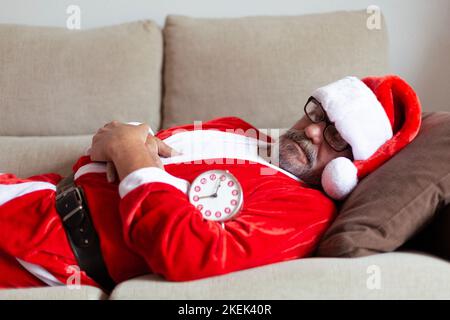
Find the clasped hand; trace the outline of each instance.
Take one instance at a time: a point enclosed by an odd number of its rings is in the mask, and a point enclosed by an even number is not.
[[[160,139],[149,134],[149,125],[144,123],[139,125],[134,125],[122,123],[118,121],[111,121],[97,131],[92,140],[92,144],[89,153],[92,161],[107,162],[107,177],[109,182],[114,182],[118,174],[120,180],[129,173],[141,167],[147,167],[151,166],[163,168],[160,157],[168,157],[180,154],[166,144]]]

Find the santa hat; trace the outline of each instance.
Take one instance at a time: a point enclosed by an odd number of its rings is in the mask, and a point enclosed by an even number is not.
[[[359,181],[387,161],[415,138],[419,130],[421,121],[421,109],[419,100],[413,89],[403,80],[397,76],[390,75],[383,77],[368,77],[361,80],[355,77],[347,77],[318,89],[313,92],[312,96],[318,100],[344,140],[348,142],[352,149],[354,162],[344,157],[338,157],[327,164],[322,174],[322,185],[325,192],[334,199],[340,200],[346,197],[356,186]]]

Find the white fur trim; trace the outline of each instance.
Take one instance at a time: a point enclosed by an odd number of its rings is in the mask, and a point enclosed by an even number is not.
[[[260,140],[247,136],[230,132],[216,131],[218,130],[205,130],[183,131],[176,133],[162,141],[183,154],[166,158],[161,158],[163,165],[200,162],[209,159],[226,159],[224,163],[239,163],[240,160],[247,160],[251,162],[259,163],[272,169],[280,172],[295,180],[299,181],[299,178],[277,166],[269,162],[262,157],[258,155],[258,146],[263,147],[270,145],[267,141]],[[273,174],[273,171],[269,169],[269,174]],[[270,161],[275,161],[278,159],[270,159]]]
[[[136,170],[127,175],[119,184],[119,194],[121,198],[125,197],[129,192],[142,185],[148,183],[159,182],[168,184],[173,186],[181,191],[186,194],[188,190],[189,186],[189,181],[175,177],[170,174],[164,170],[156,167],[144,167]]]
[[[321,103],[327,114],[330,121],[334,122],[336,128],[342,137],[352,146],[354,160],[366,160],[382,145],[393,136],[392,128],[383,107],[369,87],[356,77],[346,77],[314,91],[312,95]]]
[[[347,158],[343,157],[338,157],[329,162],[324,169],[322,176],[322,186],[325,192],[332,198],[336,200],[340,200],[346,197],[356,186],[358,182],[357,173],[357,169],[354,165],[352,161]]]
[[[16,258],[16,259],[25,269],[43,282],[50,286],[59,286],[63,285],[63,283],[47,270],[41,266]]]
[[[89,173],[106,173],[106,165],[105,163],[93,162],[94,163],[89,163],[85,165],[80,167],[75,173],[74,176],[74,180],[76,180],[83,175]]]
[[[13,199],[23,196],[32,192],[43,190],[49,190],[56,191],[56,185],[46,182],[32,181],[30,182],[22,182],[15,184],[0,184],[0,206]]]

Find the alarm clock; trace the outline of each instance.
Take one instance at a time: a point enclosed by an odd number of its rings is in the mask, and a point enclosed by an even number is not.
[[[190,186],[189,193],[189,202],[193,205],[201,212],[204,219],[214,221],[225,221],[230,219],[236,215],[241,209],[243,202],[243,193],[241,185],[234,175],[227,170],[210,170],[202,173],[194,179]]]

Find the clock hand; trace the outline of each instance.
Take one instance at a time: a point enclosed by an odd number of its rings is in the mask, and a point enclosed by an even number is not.
[[[218,189],[220,188],[221,184],[222,181],[219,180],[216,182],[217,186],[214,193],[209,195],[199,196],[199,199],[212,197],[216,198],[217,197]]]
[[[201,196],[197,197],[200,199],[204,198],[217,197],[217,194],[215,193],[213,194]]]
[[[221,185],[222,181],[220,181],[222,180],[218,181],[218,185],[216,189],[214,194],[217,196],[217,193]]]

